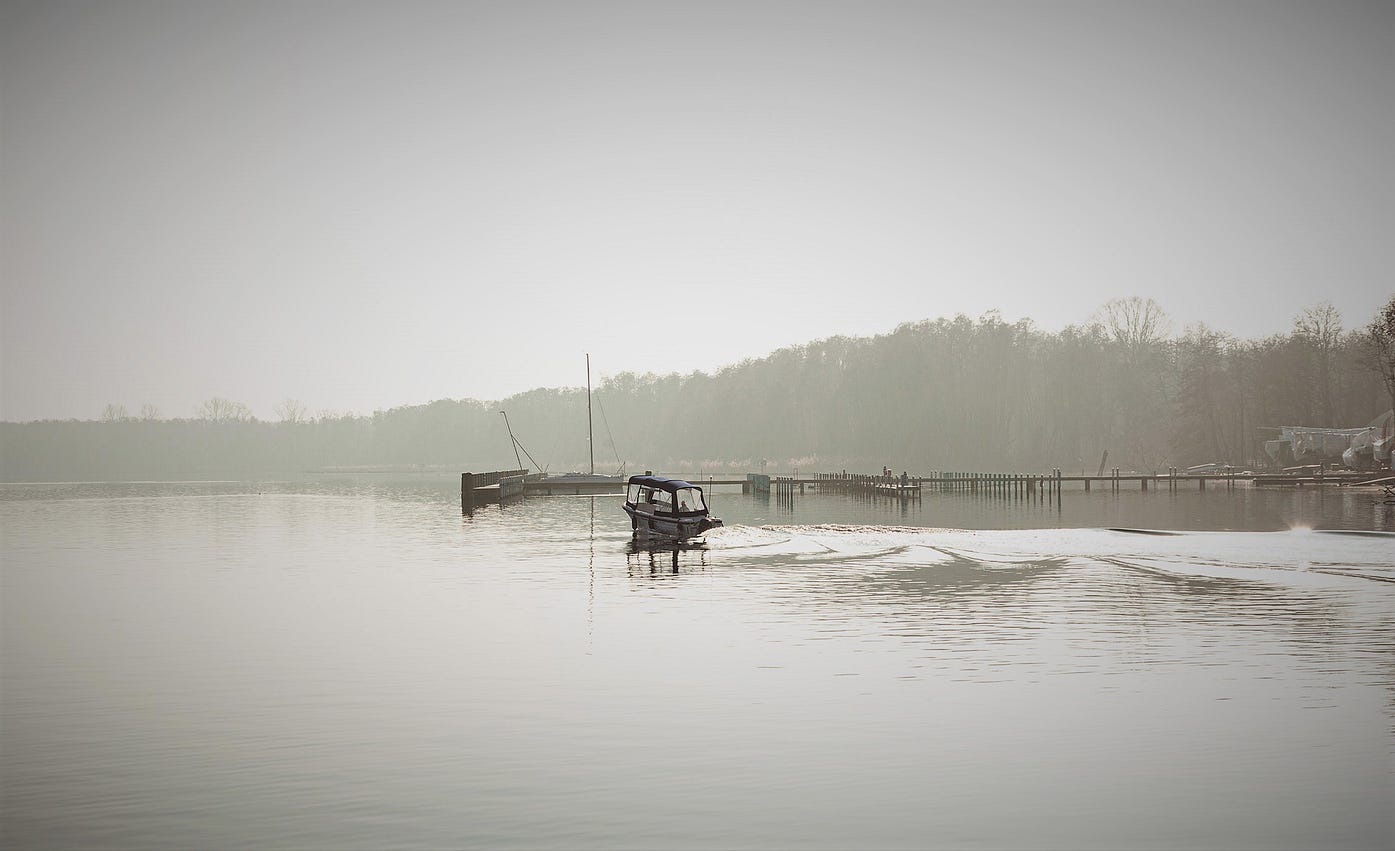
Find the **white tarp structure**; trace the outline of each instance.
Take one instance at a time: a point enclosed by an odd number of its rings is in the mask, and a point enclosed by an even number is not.
[[[1284,426],[1279,428],[1280,438],[1265,442],[1265,449],[1271,460],[1280,467],[1319,464],[1339,464],[1355,470],[1383,469],[1392,467],[1392,450],[1395,446],[1395,412],[1388,411],[1364,428],[1339,429]]]

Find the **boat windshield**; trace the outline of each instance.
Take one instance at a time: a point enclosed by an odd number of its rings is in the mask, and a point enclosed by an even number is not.
[[[707,507],[703,499],[702,491],[696,488],[680,488],[676,493],[680,512],[697,511],[706,511]]]

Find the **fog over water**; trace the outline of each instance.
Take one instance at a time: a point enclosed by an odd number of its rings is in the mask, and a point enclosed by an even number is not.
[[[242,402],[264,420],[289,396],[318,412],[363,412],[444,398],[498,399],[533,387],[578,386],[578,356],[593,353],[599,374],[710,370],[813,338],[884,333],[902,322],[1000,310],[1009,323],[1028,317],[1050,332],[1088,320],[1104,301],[1133,295],[1156,299],[1179,329],[1199,321],[1249,339],[1288,330],[1297,311],[1327,298],[1355,328],[1390,294],[1395,11],[1388,3],[1212,3],[1199,7],[1127,2],[806,4],[79,2],[5,2],[0,9],[0,420],[96,418],[108,403],[184,418],[214,395]],[[638,348],[633,330],[679,328],[682,339]]]
[[[1395,294],[1395,4],[1367,2],[673,3],[0,0],[0,848],[996,848],[1387,849],[1395,847],[1395,488],[1138,483],[1141,476],[1187,465],[1284,466],[1265,449],[1282,425],[1346,428],[1388,423],[1392,399],[1359,332]],[[749,473],[1137,471],[1119,490],[927,491],[902,501],[815,490],[769,498],[718,485],[707,496],[727,525],[681,547],[637,545],[618,497],[532,497],[464,512],[459,474],[524,466],[558,472],[595,469],[737,479]]]

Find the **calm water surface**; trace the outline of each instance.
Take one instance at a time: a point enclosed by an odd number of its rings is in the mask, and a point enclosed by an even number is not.
[[[1058,504],[937,495],[905,506],[806,493],[791,504],[719,492],[713,502],[728,524],[698,549],[637,551],[617,497],[538,498],[461,517],[453,481],[0,486],[0,844],[7,848],[587,848],[930,848],[1395,848],[1395,510],[1372,492],[1070,493]],[[1175,531],[1171,536],[1109,530],[1109,526]]]

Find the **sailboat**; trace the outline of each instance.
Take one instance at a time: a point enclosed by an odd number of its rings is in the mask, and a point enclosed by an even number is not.
[[[590,361],[588,352],[586,356],[588,428],[588,448],[590,456],[590,464],[589,473],[571,472],[563,474],[550,474],[540,481],[530,484],[529,491],[533,493],[553,494],[624,493],[626,480],[623,474],[623,465],[619,475],[597,474],[595,470],[594,449],[594,439]]]

